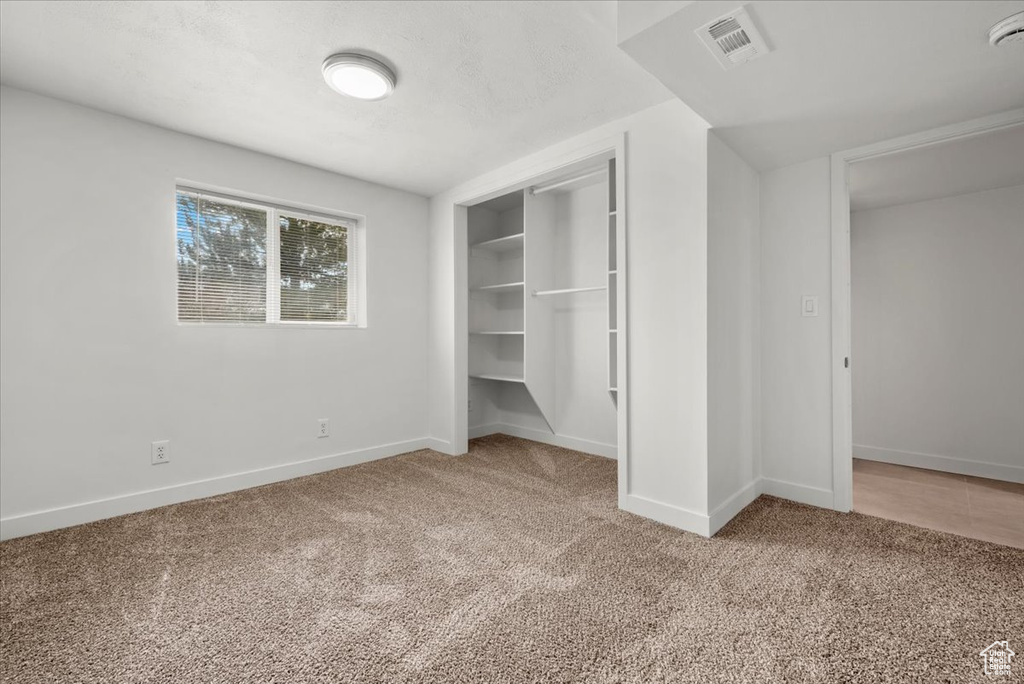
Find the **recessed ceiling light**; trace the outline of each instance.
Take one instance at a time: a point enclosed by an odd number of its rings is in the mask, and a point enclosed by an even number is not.
[[[355,53],[341,53],[327,57],[322,66],[322,72],[325,80],[332,89],[341,94],[363,100],[371,101],[384,99],[394,90],[396,83],[395,73],[387,66],[374,58]]]

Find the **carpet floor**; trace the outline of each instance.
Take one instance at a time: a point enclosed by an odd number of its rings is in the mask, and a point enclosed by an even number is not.
[[[323,474],[0,543],[0,679],[6,682],[636,682],[987,682],[979,652],[994,641],[1007,639],[1023,658],[1007,681],[1024,681],[1024,551],[857,514],[841,514],[762,496],[710,541],[617,510],[615,462],[504,436],[475,439],[468,455],[456,458],[423,451]]]

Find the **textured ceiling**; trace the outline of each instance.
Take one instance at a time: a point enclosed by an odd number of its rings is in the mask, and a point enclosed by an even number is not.
[[[987,31],[993,23],[1024,9],[1024,0],[890,1],[830,1],[754,0],[745,4],[772,51],[769,55],[725,72],[694,34],[694,30],[745,3],[740,0],[671,3],[676,11],[669,15],[627,2],[620,11],[629,22],[622,35],[622,47],[714,127],[721,138],[759,170],[775,168],[846,149],[1024,106],[1024,42],[994,49],[987,41]]]
[[[1024,124],[1013,127],[936,145],[919,148],[851,164],[849,181],[852,210],[864,210],[958,195],[992,189],[1024,185]]]
[[[6,2],[0,3],[0,79],[3,83],[174,129],[423,194],[430,195],[562,139],[670,98],[672,94],[616,47],[614,2]],[[381,55],[396,67],[399,88],[386,102],[366,103],[341,97],[328,89],[319,72],[322,59],[335,52],[360,49]]]

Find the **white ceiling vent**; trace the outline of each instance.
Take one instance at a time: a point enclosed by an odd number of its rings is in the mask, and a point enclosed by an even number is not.
[[[768,47],[743,6],[694,31],[723,68],[727,70],[746,62],[761,57],[769,52]]]

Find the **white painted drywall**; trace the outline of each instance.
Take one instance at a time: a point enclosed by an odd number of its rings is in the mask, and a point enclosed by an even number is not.
[[[615,45],[615,5],[609,2],[137,2],[4,3],[0,4],[0,78],[4,83],[189,133],[419,193],[435,193],[513,158],[673,97],[670,93]],[[396,68],[398,86],[391,98],[373,105],[335,94],[320,76],[320,62],[331,53],[346,49],[370,50]]]
[[[431,199],[430,278],[430,434],[455,454],[466,449],[456,433],[454,410],[464,411],[466,387],[455,377],[456,356],[464,347],[457,341],[455,314],[460,276],[456,269],[460,246],[456,244],[454,202],[516,177],[526,179],[547,170],[573,153],[594,148],[611,136],[627,134],[627,208],[628,212],[630,433],[628,506],[672,524],[688,524],[707,515],[707,124],[680,101],[669,101],[550,147]]]
[[[1024,185],[852,213],[851,221],[852,267],[852,367],[854,456],[988,477],[1024,480]]]
[[[832,506],[831,323],[830,161],[824,157],[763,173],[760,179],[761,256],[761,452],[764,491],[811,504]],[[818,296],[819,316],[802,317],[801,296]]]
[[[1019,44],[993,48],[986,39],[987,28],[1024,8],[1020,0],[991,0],[963,2],[784,2],[700,1],[676,7],[677,3],[636,4],[630,0],[619,0],[619,46],[717,129],[723,140],[761,172],[874,142],[1002,112],[1024,106],[1024,63]],[[771,52],[726,72],[694,33],[742,5],[746,7],[754,26],[762,33]]]
[[[901,152],[862,160],[850,165],[848,175],[851,212],[913,203],[1000,188],[1024,185],[1024,124],[1019,124],[938,144],[918,146]]]
[[[2,437],[0,441],[0,517],[7,519],[35,512],[425,437],[427,432],[427,201],[421,197],[4,87],[0,90],[2,290]],[[361,330],[187,327],[176,325],[174,209],[175,178],[365,215],[368,262],[368,328]],[[172,458],[169,465],[150,466],[150,441],[169,438]],[[316,420],[331,419],[331,437],[316,440]]]
[[[760,281],[759,176],[753,169],[711,131],[708,136],[708,508],[712,512],[754,484],[759,470],[760,361],[759,340]]]
[[[621,44],[640,33],[664,20],[668,16],[693,3],[694,0],[621,0],[616,2],[617,16],[617,42]]]

